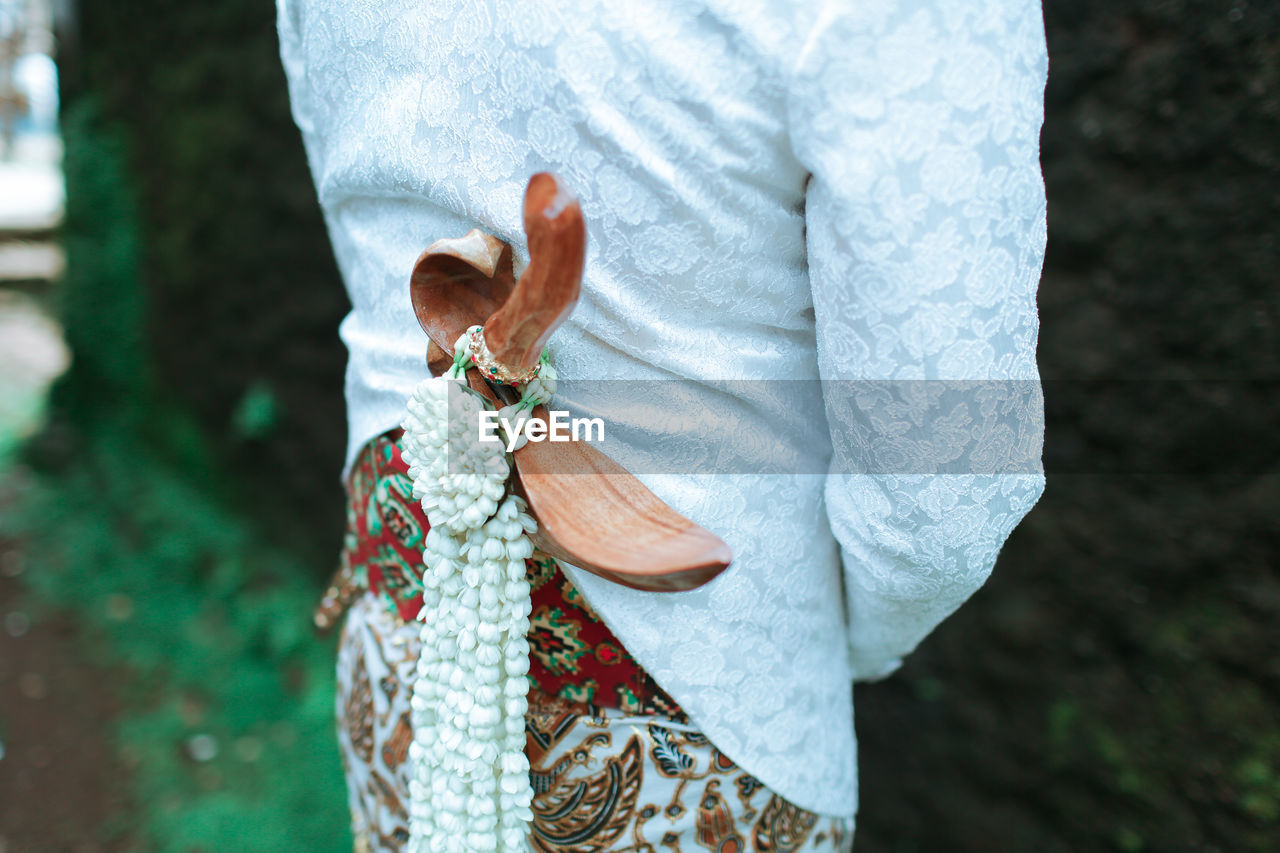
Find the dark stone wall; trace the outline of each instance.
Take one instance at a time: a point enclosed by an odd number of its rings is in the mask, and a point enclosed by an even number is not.
[[[331,562],[341,534],[341,488],[338,477],[346,435],[341,383],[346,357],[335,330],[347,306],[289,107],[278,55],[273,4],[265,0],[223,0],[217,3],[174,4],[155,0],[117,0],[81,3],[75,44],[62,58],[64,106],[70,115],[91,104],[96,121],[72,126],[68,146],[97,143],[73,133],[114,134],[124,148],[138,215],[143,335],[155,398],[193,415],[213,449],[216,467],[226,467],[241,484],[240,498],[272,527],[293,531],[318,562]],[[112,331],[88,316],[69,330],[73,338],[107,337]]]
[[[1051,64],[1042,152],[1049,202],[1049,250],[1039,300],[1042,323],[1039,353],[1048,410],[1046,495],[1008,543],[987,586],[922,645],[895,679],[856,690],[863,798],[857,851],[1274,851],[1280,831],[1280,578],[1279,479],[1274,436],[1280,417],[1276,222],[1280,208],[1280,6],[1254,2],[1048,2],[1045,6]]]
[[[1118,3],[1050,2],[1046,8],[1051,60],[1042,154],[1050,195],[1051,242],[1045,284],[1046,325],[1041,354],[1050,375],[1133,377],[1275,377],[1280,370],[1276,333],[1279,305],[1275,298],[1276,228],[1280,207],[1275,181],[1280,160],[1276,121],[1280,120],[1280,8],[1275,3],[1219,2],[1128,2]],[[1056,295],[1067,290],[1076,296],[1068,305]]]

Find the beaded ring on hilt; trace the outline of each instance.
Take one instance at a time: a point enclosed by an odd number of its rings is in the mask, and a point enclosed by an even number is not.
[[[467,351],[473,364],[487,380],[503,385],[521,385],[529,382],[537,377],[546,358],[545,349],[540,359],[530,368],[513,368],[501,362],[490,350],[485,339],[483,325],[476,325],[467,330]]]

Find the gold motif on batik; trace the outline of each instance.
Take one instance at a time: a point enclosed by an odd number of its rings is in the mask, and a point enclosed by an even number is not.
[[[579,638],[579,627],[577,623],[566,619],[561,609],[542,606],[531,612],[528,637],[531,654],[537,656],[544,666],[556,676],[578,671],[577,661],[589,652],[588,646]]]
[[[547,769],[535,765],[530,770],[535,790],[530,840],[532,849],[544,853],[591,853],[602,850],[622,836],[633,812],[641,781],[643,757],[638,736],[632,736],[620,753],[592,761],[594,747],[608,748],[612,742],[611,734],[600,732],[589,737],[576,749]],[[585,772],[593,765],[600,765],[600,770]]]
[[[599,691],[599,684],[593,678],[586,678],[576,683],[566,683],[561,685],[557,695],[561,698],[577,704],[590,705],[595,701]]]
[[[566,578],[562,580],[561,594],[564,601],[581,611],[589,619],[593,622],[600,623],[600,618],[585,599],[579,589]]]
[[[385,765],[391,768],[399,767],[407,758],[410,745],[413,739],[413,733],[409,713],[405,712],[400,715],[390,735],[383,744],[381,750],[382,759]]]
[[[530,585],[531,591],[536,591],[554,578],[557,572],[557,564],[555,560],[541,552],[535,551],[534,556],[526,561],[526,579]]]
[[[346,698],[344,716],[349,737],[356,756],[366,764],[372,759],[374,747],[374,726],[373,722],[374,708],[369,674],[364,661],[360,660],[356,664],[350,692]]]
[[[537,853],[812,853],[847,850],[852,824],[797,808],[737,766],[684,719],[637,715],[564,700],[534,689],[526,719],[526,746],[534,792],[530,847]],[[408,840],[409,691],[396,683],[410,678],[417,659],[416,626],[396,622],[370,595],[353,604],[339,649],[338,704],[341,757],[347,777],[357,849],[375,853],[402,853]]]
[[[817,823],[817,815],[799,808],[780,797],[772,795],[754,828],[753,843],[754,849],[760,853],[791,853],[800,849]]]
[[[720,780],[712,779],[706,784],[698,806],[696,821],[696,840],[702,846],[716,853],[738,853],[743,847],[743,840],[735,830],[736,824],[728,806],[720,792]]]

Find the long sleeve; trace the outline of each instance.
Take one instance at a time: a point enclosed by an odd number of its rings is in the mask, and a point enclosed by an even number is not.
[[[1045,253],[1045,199],[1037,152],[1047,63],[1040,4],[1013,0],[983,4],[832,4],[819,14],[796,62],[788,105],[789,131],[797,158],[810,172],[805,208],[808,263],[816,323],[819,366],[834,452],[824,494],[829,521],[841,548],[853,679],[874,680],[892,673],[912,649],[987,580],[1003,542],[1043,492],[1043,412],[1035,355],[1038,326],[1035,295]],[[1021,468],[990,463],[1006,456],[1032,460]],[[925,465],[911,453],[922,448],[943,466]],[[951,393],[943,415],[926,418]]]
[[[307,82],[306,68],[307,64],[303,48],[297,0],[276,0],[277,26],[281,60],[289,92],[291,111],[295,122],[303,137],[309,160],[316,156],[315,145],[315,121],[312,114],[311,95]]]

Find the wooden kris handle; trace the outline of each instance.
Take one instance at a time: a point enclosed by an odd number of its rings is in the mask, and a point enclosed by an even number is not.
[[[409,282],[415,316],[430,339],[429,364],[437,376],[451,365],[454,342],[471,326],[483,322],[489,352],[502,364],[516,371],[536,365],[550,335],[569,317],[579,297],[586,249],[586,231],[580,204],[560,179],[546,172],[532,177],[524,199],[524,222],[531,260],[518,282],[514,281],[510,247],[496,238],[475,229],[461,238],[438,241],[419,257]],[[534,543],[547,554],[620,584],[648,591],[690,590],[714,578],[729,565],[733,555],[724,541],[674,511],[621,466],[586,442],[531,442],[513,454],[517,490],[522,493],[539,524]],[[500,408],[503,404],[478,370],[467,370],[468,384]],[[537,406],[533,417],[546,419],[546,410]]]
[[[579,298],[586,246],[586,229],[580,205],[573,193],[552,173],[538,173],[531,179],[524,198],[523,217],[531,260],[508,299],[484,324],[485,341],[496,360],[514,371],[534,367],[553,332],[570,316]]]

